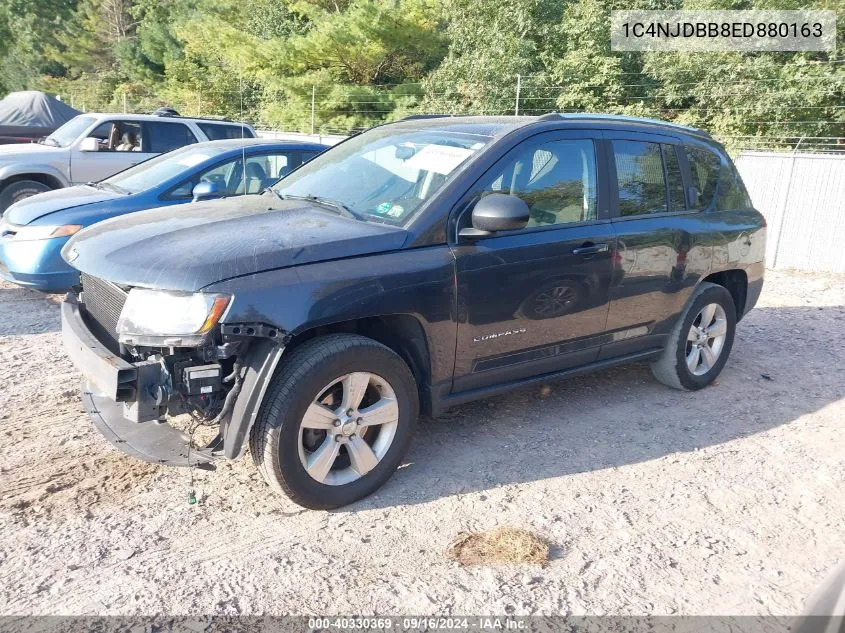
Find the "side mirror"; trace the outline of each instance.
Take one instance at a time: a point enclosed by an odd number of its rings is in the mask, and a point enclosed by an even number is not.
[[[79,150],[83,152],[95,152],[99,151],[99,142],[97,138],[91,137],[87,137],[80,142],[79,146]]]
[[[473,238],[491,234],[499,231],[516,230],[524,228],[529,220],[529,208],[525,201],[516,196],[506,194],[494,193],[481,198],[475,205],[472,211],[472,228],[463,229],[459,234],[463,237]]]
[[[224,194],[223,189],[220,183],[203,180],[196,185],[194,187],[192,191],[193,200],[194,202],[219,198],[223,197]]]

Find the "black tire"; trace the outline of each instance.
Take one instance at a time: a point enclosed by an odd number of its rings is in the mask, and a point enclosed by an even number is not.
[[[399,466],[411,442],[419,411],[417,384],[406,363],[391,349],[369,338],[350,334],[333,334],[308,341],[285,358],[273,379],[250,437],[250,453],[259,470],[271,488],[286,495],[298,504],[311,509],[331,509],[349,504],[370,494],[386,482]],[[387,382],[395,394],[399,412],[399,420],[390,446],[374,468],[356,480],[342,485],[323,484],[310,476],[300,458],[300,425],[307,409],[327,385],[338,378],[354,372],[369,372]]]
[[[734,303],[731,294],[723,286],[703,281],[695,291],[689,301],[686,309],[671,332],[669,339],[661,357],[650,365],[652,373],[657,380],[670,387],[681,390],[699,390],[711,384],[722,370],[727,362],[734,340],[736,324],[736,315]],[[694,374],[687,365],[688,342],[687,336],[703,308],[711,304],[717,304],[724,310],[726,325],[725,339],[715,363],[706,372],[699,375]]]
[[[28,197],[51,190],[51,187],[41,182],[30,180],[18,180],[7,185],[0,190],[0,216],[10,206],[15,203]]]

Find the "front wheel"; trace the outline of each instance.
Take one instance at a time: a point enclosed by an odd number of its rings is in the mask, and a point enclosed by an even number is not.
[[[51,190],[50,187],[40,182],[32,180],[19,180],[7,185],[0,190],[0,217],[8,207],[17,202],[31,196]]]
[[[346,505],[368,495],[381,486],[398,467],[410,443],[418,414],[417,388],[413,376],[404,361],[389,348],[371,339],[356,335],[340,334],[312,339],[292,352],[274,378],[250,439],[251,455],[268,484],[303,506],[314,509],[327,509]]]
[[[734,339],[736,323],[735,307],[731,294],[722,286],[704,281],[695,291],[685,311],[673,329],[663,353],[660,358],[651,364],[652,374],[665,385],[682,390],[698,390],[708,385],[719,375],[727,361]]]

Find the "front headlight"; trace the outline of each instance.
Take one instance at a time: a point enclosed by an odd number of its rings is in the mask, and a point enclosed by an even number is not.
[[[16,241],[29,241],[44,240],[59,237],[64,237],[73,235],[83,228],[81,225],[30,225],[15,227],[12,225],[7,225],[6,232],[16,231],[12,237]]]
[[[204,339],[206,334],[215,326],[222,316],[231,299],[230,295],[201,293],[186,293],[133,288],[129,293],[119,318],[117,328],[120,342],[131,345],[140,345],[174,347],[199,345]]]

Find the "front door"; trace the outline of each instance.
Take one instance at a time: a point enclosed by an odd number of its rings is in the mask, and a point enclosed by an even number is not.
[[[101,123],[88,136],[98,139],[99,151],[84,152],[79,150],[80,138],[71,151],[70,171],[72,184],[76,184],[99,181],[126,169],[155,155],[148,147],[148,142],[143,137],[143,129],[140,122],[112,120]]]
[[[525,229],[500,233],[456,244],[458,338],[453,393],[557,371],[596,360],[605,326],[615,238],[612,226],[605,216],[606,194],[599,178],[599,166],[604,164],[600,135],[584,131],[543,133],[525,140],[495,164],[476,185],[460,207],[459,227],[471,225],[471,208],[479,198],[494,192],[516,195],[529,204],[530,220]]]

